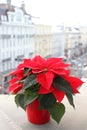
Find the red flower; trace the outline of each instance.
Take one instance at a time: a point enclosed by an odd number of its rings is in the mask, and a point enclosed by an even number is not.
[[[9,74],[10,76],[14,76],[13,77],[9,82],[9,84],[10,84],[8,89],[8,93],[11,92],[13,92],[15,94],[20,91],[23,87],[23,83],[19,83],[19,79],[20,81],[24,76],[24,70],[21,68],[23,68],[23,64],[20,64],[17,69]]]
[[[40,90],[39,90],[38,94],[44,94],[53,93],[54,97],[55,96],[59,103],[62,101],[66,93],[64,91],[58,90],[60,89],[53,87],[55,86],[51,86],[49,90],[42,86],[40,86]],[[68,81],[72,89],[74,94],[77,93],[78,93],[78,87],[82,85],[83,83],[84,82],[79,79],[75,77],[69,76],[64,76],[64,79]]]
[[[79,93],[78,89],[84,82],[78,78],[73,76],[64,76],[64,79],[68,81],[69,82],[72,89],[74,93]]]
[[[58,89],[57,89],[53,86],[52,85],[48,91],[46,88],[45,88],[41,86],[39,91],[38,94],[44,94],[53,93],[53,94],[58,102],[60,103],[63,99],[65,94],[65,92],[61,91]]]
[[[24,70],[18,69],[17,70],[11,73],[10,75],[18,78],[18,79],[22,79],[24,76]]]
[[[9,75],[15,76],[14,75],[16,76],[8,82],[10,83],[9,90],[7,91],[11,92],[16,93],[20,91],[23,87],[23,83],[19,83],[18,81],[22,79],[22,77],[23,79],[25,75],[24,72],[24,68],[28,68],[32,70],[29,72],[29,74],[35,74],[38,82],[41,86],[40,85],[40,89],[38,93],[38,94],[42,94],[53,93],[54,97],[55,96],[59,103],[62,101],[66,93],[64,92],[66,91],[62,91],[54,86],[53,85],[53,81],[55,77],[59,76],[66,80],[70,85],[70,86],[73,91],[73,93],[78,93],[78,87],[82,85],[83,82],[79,79],[75,77],[71,76],[69,76],[70,72],[70,70],[68,68],[69,64],[67,64],[63,63],[62,58],[53,58],[45,59],[39,56],[34,57],[31,61],[31,59],[24,59],[24,62],[18,66],[16,70]],[[30,72],[32,71],[32,73]]]
[[[8,93],[11,92],[15,94],[19,92],[21,89],[22,91],[23,85],[23,83],[15,83],[11,85],[10,85],[8,89]]]
[[[49,90],[52,84],[54,77],[56,74],[59,75],[67,75],[65,74],[69,75],[70,71],[65,68],[69,66],[69,64],[66,64],[62,62],[62,58],[51,58],[47,59],[47,60],[39,56],[34,57],[30,62],[29,60],[29,64],[28,62],[25,67],[28,67],[32,69],[32,73],[36,74],[37,79],[40,85],[41,83],[41,86],[45,86],[43,87]]]
[[[24,62],[18,65],[17,69],[9,74],[10,76],[14,76],[13,77],[9,82],[10,85],[8,89],[8,92],[12,92],[16,94],[18,92],[23,88],[23,83],[20,83],[19,80],[23,79],[25,75],[24,72],[24,68],[27,67],[28,64],[28,67],[31,60],[29,59],[24,59]]]

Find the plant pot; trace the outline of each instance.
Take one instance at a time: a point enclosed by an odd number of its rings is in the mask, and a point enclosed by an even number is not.
[[[34,124],[44,124],[50,121],[50,114],[48,110],[40,110],[39,107],[39,102],[37,98],[36,100],[27,106],[26,109],[28,121]]]

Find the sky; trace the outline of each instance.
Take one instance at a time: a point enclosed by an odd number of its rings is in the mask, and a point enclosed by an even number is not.
[[[64,24],[70,26],[77,26],[82,25],[87,26],[87,14],[86,16],[87,10],[87,0],[24,0],[25,4],[25,9],[26,7],[27,12],[33,16],[40,17],[40,21],[41,21],[46,24],[50,24],[55,25]],[[22,0],[12,0],[12,4],[18,6],[20,6]],[[0,2],[3,2],[7,0],[5,0],[0,0]]]

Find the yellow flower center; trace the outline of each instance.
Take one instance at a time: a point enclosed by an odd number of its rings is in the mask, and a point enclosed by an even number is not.
[[[45,73],[47,71],[49,70],[46,68],[44,68]]]

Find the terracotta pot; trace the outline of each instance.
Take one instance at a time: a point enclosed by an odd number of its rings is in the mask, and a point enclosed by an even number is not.
[[[39,102],[37,98],[36,100],[27,106],[26,109],[28,121],[29,121],[34,124],[44,124],[48,122],[49,122],[50,118],[50,112],[49,114],[48,110],[39,110]]]

